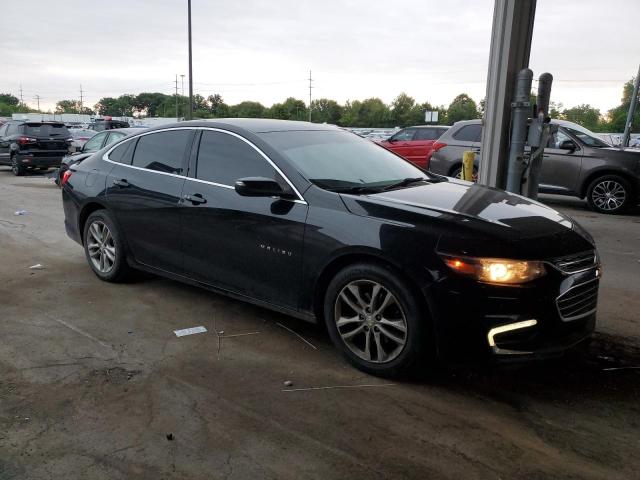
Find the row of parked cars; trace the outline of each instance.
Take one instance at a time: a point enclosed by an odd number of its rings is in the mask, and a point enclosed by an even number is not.
[[[559,120],[551,120],[557,127],[557,132],[551,136],[544,152],[539,188],[539,192],[573,196],[586,199],[590,208],[601,213],[613,214],[622,212],[638,203],[640,190],[640,151],[633,148],[622,149],[609,145],[594,133],[575,123]],[[459,121],[452,126],[416,126],[402,129],[386,140],[377,143],[402,156],[424,170],[447,176],[461,178],[462,158],[465,151],[477,152],[474,170],[474,178],[481,162],[481,143],[482,127],[481,120]]]

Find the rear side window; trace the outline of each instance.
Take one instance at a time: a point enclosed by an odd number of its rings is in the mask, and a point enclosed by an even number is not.
[[[474,142],[481,142],[482,124],[470,124],[462,127],[456,132],[452,136],[455,140]]]
[[[220,132],[208,131],[203,131],[199,147],[196,174],[196,178],[225,185],[233,186],[238,179],[246,177],[258,177],[277,178],[275,169],[253,148],[245,142],[234,136]]]
[[[434,140],[438,138],[442,135],[443,131],[442,129],[430,128],[421,128],[416,130],[416,133],[413,139],[416,140]]]
[[[28,136],[39,137],[71,138],[71,134],[65,126],[61,124],[48,124],[28,123],[25,124],[23,133]]]
[[[115,148],[110,152],[108,156],[109,160],[120,163],[131,164],[131,158],[133,150],[133,145],[135,144],[135,140],[131,140],[123,143]]]
[[[138,141],[133,158],[133,166],[173,174],[182,174],[183,170],[183,160],[187,146],[192,132],[185,129],[160,132],[142,136]]]

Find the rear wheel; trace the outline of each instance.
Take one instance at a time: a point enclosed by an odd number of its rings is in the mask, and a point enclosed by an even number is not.
[[[454,178],[461,179],[462,179],[462,166],[460,166],[455,168],[452,172],[450,176]],[[474,166],[473,170],[472,179],[473,183],[477,182],[478,178],[478,171],[477,167]]]
[[[18,161],[15,155],[11,159],[11,167],[12,171],[15,176],[22,176],[24,175],[26,170]]]
[[[83,237],[85,253],[88,262],[93,271],[101,280],[111,282],[118,282],[123,280],[129,275],[130,269],[127,263],[124,247],[118,230],[109,213],[105,210],[99,210],[90,214],[85,224]]]
[[[587,190],[587,201],[590,208],[598,212],[608,214],[615,214],[623,212],[630,204],[633,196],[630,184],[622,177],[615,175],[605,175],[594,180],[589,186]]]
[[[424,310],[408,284],[394,272],[387,268],[374,264],[364,263],[350,266],[339,272],[330,283],[325,296],[324,309],[325,320],[333,343],[350,362],[359,369],[371,374],[387,377],[397,377],[410,371],[423,357],[428,348],[426,333],[428,329]]]

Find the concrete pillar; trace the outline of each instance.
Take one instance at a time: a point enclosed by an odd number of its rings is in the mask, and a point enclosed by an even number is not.
[[[536,0],[495,0],[491,44],[488,69],[486,102],[479,174],[479,183],[500,188],[506,188],[506,179],[511,102],[513,97],[515,81],[515,77],[520,70],[528,67],[535,14]]]

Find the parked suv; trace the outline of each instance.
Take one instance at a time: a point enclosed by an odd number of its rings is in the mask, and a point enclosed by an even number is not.
[[[53,122],[9,121],[0,127],[0,164],[10,165],[15,176],[21,176],[29,169],[39,168],[44,170],[59,166],[63,157],[68,153],[72,138],[70,133],[64,124]]]
[[[402,129],[385,141],[375,142],[409,160],[417,166],[423,169],[427,169],[432,152],[432,146],[437,139],[449,129],[449,126],[415,126]]]
[[[130,127],[129,123],[124,121],[114,120],[108,118],[106,119],[97,119],[92,123],[90,124],[88,128],[95,131],[100,131],[113,129],[126,128]]]
[[[557,133],[551,136],[544,152],[540,179],[539,192],[573,196],[586,199],[590,208],[598,212],[610,214],[621,213],[628,207],[637,204],[640,192],[640,152],[630,149],[622,150],[609,145],[592,132],[575,123],[559,120],[551,120],[558,128]],[[461,174],[463,152],[469,150],[480,153],[482,127],[480,119],[458,122],[433,145],[434,152],[430,161],[429,170],[436,173],[459,178]],[[480,159],[478,154],[474,171],[475,176]]]

